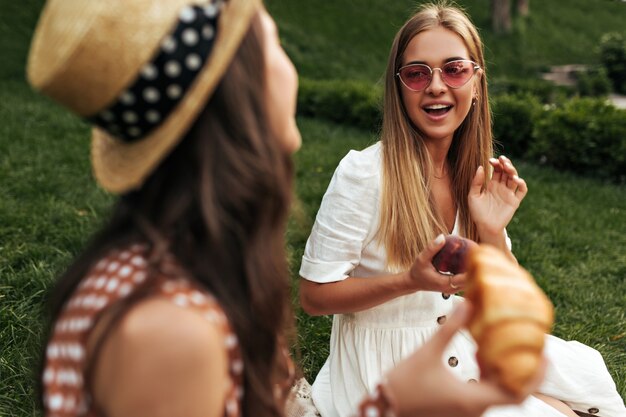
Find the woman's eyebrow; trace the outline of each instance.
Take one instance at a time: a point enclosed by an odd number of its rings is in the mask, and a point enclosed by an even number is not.
[[[445,59],[444,62],[445,63],[458,60],[468,60],[468,58],[462,57],[456,56],[458,57],[450,57]],[[428,65],[426,61],[423,61],[415,60],[413,61],[407,62],[405,65],[419,64]]]

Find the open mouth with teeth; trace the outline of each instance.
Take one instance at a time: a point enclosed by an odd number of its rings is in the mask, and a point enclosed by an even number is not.
[[[424,106],[423,109],[429,114],[434,115],[436,116],[445,114],[452,109],[453,105],[435,104],[431,104],[433,105]]]

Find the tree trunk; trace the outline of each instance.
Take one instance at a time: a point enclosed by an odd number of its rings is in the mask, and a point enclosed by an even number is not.
[[[517,14],[522,17],[525,17],[529,15],[529,0],[517,0],[516,5],[517,10]]]
[[[509,33],[512,28],[511,15],[510,0],[491,0],[492,12],[492,26],[495,33]]]

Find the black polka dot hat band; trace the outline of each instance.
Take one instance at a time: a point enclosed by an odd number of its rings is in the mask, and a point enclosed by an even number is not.
[[[171,112],[179,100],[183,97],[209,56],[217,30],[218,17],[222,1],[203,6],[186,6],[181,10],[175,30],[164,38],[154,58],[142,68],[140,74],[132,85],[123,91],[113,104],[87,120],[97,125],[112,135],[129,142],[139,140],[160,124]]]
[[[28,78],[32,86],[68,108],[94,125],[92,136],[92,159],[94,175],[102,187],[114,193],[124,193],[140,187],[148,176],[177,144],[190,127],[224,74],[250,24],[252,18],[262,7],[261,0],[115,0],[101,1],[47,0],[34,35],[28,62]]]

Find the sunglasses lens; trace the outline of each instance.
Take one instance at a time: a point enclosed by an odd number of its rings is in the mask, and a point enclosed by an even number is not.
[[[474,73],[474,63],[469,61],[453,61],[446,64],[442,67],[442,76],[447,85],[453,88],[457,88],[463,86],[470,80]]]
[[[420,91],[426,88],[431,78],[431,73],[429,67],[422,65],[411,65],[400,70],[400,77],[403,83],[410,89],[416,91]]]

